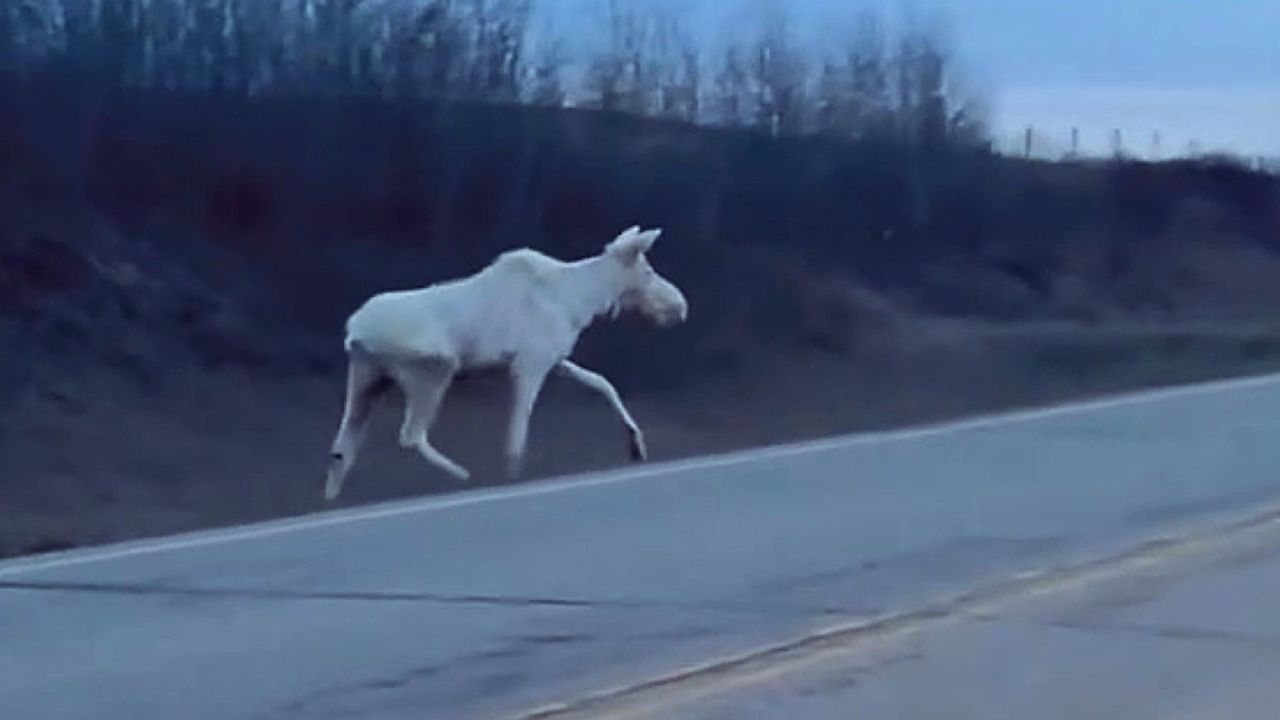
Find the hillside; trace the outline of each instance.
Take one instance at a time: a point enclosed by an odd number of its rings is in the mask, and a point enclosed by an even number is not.
[[[476,270],[504,248],[528,245],[565,258],[592,253],[632,222],[666,229],[651,260],[690,298],[691,320],[685,327],[661,332],[630,319],[589,329],[575,357],[615,380],[661,458],[948,416],[1140,385],[1280,368],[1280,181],[1224,162],[1046,164],[1002,158],[973,150],[918,152],[887,144],[787,138],[573,110],[311,98],[242,99],[93,90],[34,79],[0,89],[0,369],[0,555],[318,509],[323,468],[341,402],[341,320],[367,295],[382,289],[415,286]],[[622,464],[626,447],[603,402],[554,384],[534,415],[530,464],[535,476]],[[438,444],[490,482],[506,417],[502,378],[475,376],[460,384],[442,417]],[[348,485],[349,503],[457,488],[393,444],[394,408],[388,408]]]

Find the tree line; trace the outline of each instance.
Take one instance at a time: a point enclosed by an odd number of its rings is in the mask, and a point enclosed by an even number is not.
[[[569,38],[535,26],[532,0],[16,0],[0,8],[0,67],[21,74],[53,69],[79,73],[104,86],[237,94],[326,94],[469,100],[550,107],[577,106],[706,125],[755,129],[775,136],[817,135],[853,139],[895,139],[923,145],[984,144],[988,134],[978,104],[953,90],[952,58],[937,39],[924,31],[891,35],[875,11],[863,11],[839,49],[817,58],[801,49],[781,4],[752,31],[710,53],[676,14],[630,0],[602,0],[592,33],[604,40],[584,58],[569,51]]]

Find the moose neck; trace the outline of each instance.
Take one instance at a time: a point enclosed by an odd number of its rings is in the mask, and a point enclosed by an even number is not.
[[[573,321],[580,329],[585,329],[596,317],[608,313],[616,304],[622,291],[622,271],[614,260],[604,255],[598,255],[569,264],[566,270],[572,281],[567,284],[566,302],[570,309]]]

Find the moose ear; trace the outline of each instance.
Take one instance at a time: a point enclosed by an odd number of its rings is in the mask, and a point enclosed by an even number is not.
[[[611,250],[626,243],[635,236],[640,233],[640,227],[636,224],[625,229],[616,236],[612,241],[607,244],[606,249]]]
[[[637,236],[637,241],[642,247],[641,252],[647,252],[650,250],[657,239],[663,232],[660,227],[640,232]]]
[[[626,264],[632,264],[644,253],[648,251],[661,233],[661,229],[653,229],[642,232],[638,226],[632,226],[617,236],[606,248],[607,252],[622,260]]]

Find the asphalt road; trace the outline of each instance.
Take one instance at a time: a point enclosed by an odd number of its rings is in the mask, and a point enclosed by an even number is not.
[[[301,519],[0,563],[0,718],[217,718],[514,718],[766,647],[899,612],[1003,578],[1113,552],[1156,535],[1178,534],[1280,501],[1280,378],[1210,386],[907,432],[850,438],[487,491],[315,515]]]
[[[855,639],[764,663],[712,673],[596,708],[590,716],[624,720],[846,720],[850,718],[891,718],[901,720],[1121,719],[1126,720],[1273,720],[1280,704],[1280,616],[1274,611],[1280,592],[1280,514],[1271,513],[1260,524],[1228,529],[1191,542],[1151,548],[1135,555],[1024,584],[976,601],[957,603],[947,610],[864,633]]]

